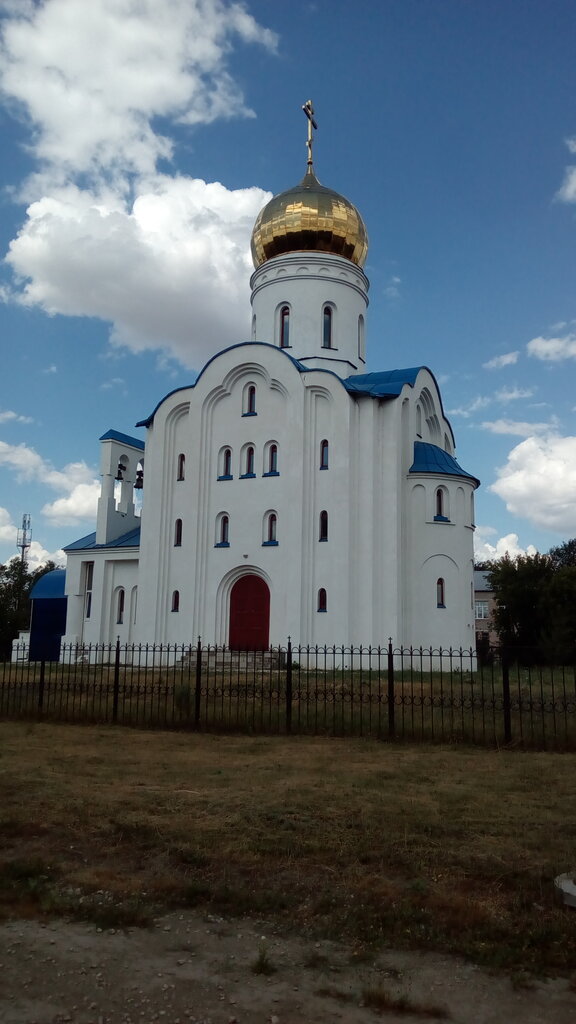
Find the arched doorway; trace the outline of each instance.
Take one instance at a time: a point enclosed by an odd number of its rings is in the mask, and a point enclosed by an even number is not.
[[[268,648],[269,636],[270,593],[266,582],[255,574],[245,574],[234,583],[230,595],[229,645],[232,650],[264,650]]]

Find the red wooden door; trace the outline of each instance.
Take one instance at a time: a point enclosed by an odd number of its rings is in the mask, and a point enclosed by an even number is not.
[[[269,621],[270,599],[269,589],[264,580],[254,575],[245,575],[238,579],[232,587],[230,599],[229,647],[236,650],[264,650],[268,648],[269,640]]]

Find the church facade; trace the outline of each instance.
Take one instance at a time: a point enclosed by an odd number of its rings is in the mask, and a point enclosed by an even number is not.
[[[317,182],[310,160],[302,183],[272,199],[261,212],[253,230],[252,339],[221,351],[204,366],[194,384],[173,390],[137,426],[146,428],[145,441],[111,429],[101,437],[102,486],[95,532],[69,545],[66,581],[68,606],[65,643],[191,643],[199,636],[207,643],[258,650],[287,641],[313,645],[382,645],[392,636],[396,645],[474,647],[473,543],[475,478],[456,463],[454,438],[433,373],[423,366],[366,373],[365,335],[369,285],[363,269],[369,243],[361,216],[351,202]],[[137,514],[135,495],[142,495],[141,514]]]

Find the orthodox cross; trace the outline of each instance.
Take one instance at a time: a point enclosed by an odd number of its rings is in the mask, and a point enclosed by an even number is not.
[[[308,120],[308,128],[307,143],[308,155],[307,164],[309,168],[312,168],[313,162],[312,154],[313,140],[313,129],[318,129],[318,125],[314,118],[314,108],[311,100],[308,100],[302,107],[303,110]]]

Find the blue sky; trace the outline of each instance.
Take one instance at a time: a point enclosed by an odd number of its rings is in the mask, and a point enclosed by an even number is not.
[[[4,143],[0,171],[0,345],[0,562],[14,555],[16,528],[24,511],[33,517],[32,565],[93,528],[98,484],[99,436],[110,428],[144,436],[133,428],[168,390],[190,381],[214,351],[249,337],[249,236],[257,211],[269,195],[293,186],[304,174],[306,123],[299,106],[311,96],[319,122],[314,162],[319,180],[348,196],[361,210],[371,238],[366,270],[371,283],[367,338],[369,370],[427,364],[440,382],[462,466],[483,480],[477,496],[477,549],[480,556],[547,548],[576,535],[576,7],[571,0],[313,0],[257,0],[241,5],[222,0],[49,0],[0,0],[0,126]]]

